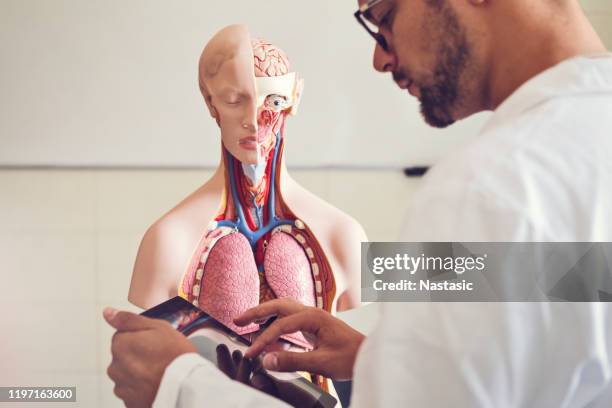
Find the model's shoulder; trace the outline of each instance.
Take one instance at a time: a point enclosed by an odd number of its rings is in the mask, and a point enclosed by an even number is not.
[[[367,241],[367,237],[364,229],[360,222],[350,215],[337,209],[338,208],[333,207],[339,214],[335,222],[336,230],[340,235],[346,237],[350,237],[350,239],[360,241],[358,242],[363,242]]]
[[[188,226],[199,223],[199,218],[214,216],[213,212],[217,210],[219,205],[221,192],[214,189],[208,185],[204,184],[191,193],[159,218],[149,227],[145,235],[154,238],[160,235],[165,235],[169,233],[175,234],[179,234],[183,231],[188,230]]]

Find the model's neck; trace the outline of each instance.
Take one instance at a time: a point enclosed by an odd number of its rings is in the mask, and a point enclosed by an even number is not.
[[[271,175],[271,165],[270,160],[254,165],[247,165],[243,163],[235,167],[236,182],[240,184],[240,199],[242,203],[248,207],[263,207],[265,202],[270,185],[273,181]]]
[[[494,110],[518,88],[530,79],[549,68],[565,60],[579,55],[605,53],[605,47],[577,3],[567,2],[551,15],[549,9],[541,7],[534,12],[530,10],[521,12],[513,19],[508,18],[509,26],[502,28],[500,24],[500,31],[496,32],[496,40],[490,55],[490,76],[488,94],[488,108]]]
[[[229,185],[229,180],[226,179],[225,162],[221,160],[217,167],[214,173],[207,183],[213,186],[219,186],[220,189],[225,185],[227,181],[227,185]],[[283,191],[291,186],[291,184],[295,182],[290,175],[286,167],[284,156],[276,169],[279,171],[279,179],[280,189]]]

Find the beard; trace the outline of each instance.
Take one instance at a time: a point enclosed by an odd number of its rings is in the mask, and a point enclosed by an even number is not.
[[[420,83],[416,83],[420,91],[421,114],[429,125],[439,128],[447,127],[456,121],[454,114],[460,106],[465,96],[461,92],[461,81],[465,76],[465,72],[471,55],[470,48],[465,32],[461,26],[458,18],[452,7],[444,2],[440,2],[433,7],[433,12],[426,23],[430,27],[441,27],[431,34],[439,42],[433,47],[436,54],[434,68],[430,78]],[[405,72],[401,68],[393,76],[397,78],[407,77]]]
[[[461,47],[453,49],[444,48],[442,52],[441,57],[436,66],[433,77],[434,79],[433,84],[429,86],[425,85],[420,86],[421,100],[421,112],[427,123],[434,127],[443,128],[453,124],[456,120],[453,113],[461,102],[459,84],[462,72],[464,71],[465,63],[468,53],[466,47]]]

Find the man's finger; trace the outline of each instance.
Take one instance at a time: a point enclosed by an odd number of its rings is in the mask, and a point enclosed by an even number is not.
[[[123,400],[128,397],[128,395],[127,388],[122,386],[116,385],[115,385],[113,389],[113,392],[116,397],[122,400]]]
[[[217,359],[217,364],[218,368],[230,378],[234,379],[236,375],[236,369],[228,348],[226,344],[220,344],[216,347]]]
[[[122,383],[125,377],[125,376],[122,370],[120,369],[119,364],[117,361],[113,360],[107,369],[107,376],[115,383]]]
[[[263,367],[268,370],[284,372],[301,371],[305,371],[320,374],[323,365],[321,361],[320,351],[315,351],[309,352],[290,352],[286,351],[280,352],[274,352],[266,354],[263,359]]]
[[[263,368],[262,359],[261,357],[256,357],[258,358],[251,359],[252,368],[253,374],[261,373],[265,373],[265,369]]]
[[[238,366],[236,377],[236,380],[245,384],[249,384],[250,379],[252,371],[252,365],[251,360],[246,358],[242,358]]]
[[[240,326],[244,326],[257,320],[264,320],[274,316],[286,316],[297,313],[307,308],[300,303],[290,298],[283,298],[281,299],[275,299],[261,304],[248,310],[234,319],[234,323]]]
[[[240,362],[244,359],[240,350],[234,350],[232,353],[232,359],[234,364],[236,368],[240,365]]]
[[[154,328],[159,322],[154,319],[142,316],[126,311],[120,311],[110,308],[106,308],[103,313],[105,320],[114,328],[119,331],[136,331]]]
[[[304,331],[315,334],[318,332],[320,321],[316,312],[309,310],[301,312],[279,319],[272,323],[252,344],[245,352],[245,357],[252,358],[258,355],[269,345],[275,342],[281,335],[293,333],[299,331]]]
[[[267,373],[258,373],[254,374],[250,381],[250,385],[256,389],[270,395],[278,398],[278,394],[276,384],[272,379]]]

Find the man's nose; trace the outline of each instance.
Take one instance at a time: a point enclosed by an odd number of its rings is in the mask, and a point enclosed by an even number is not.
[[[392,72],[396,70],[397,64],[397,58],[392,50],[384,50],[381,45],[377,43],[374,52],[373,59],[373,63],[374,69],[380,72]]]

